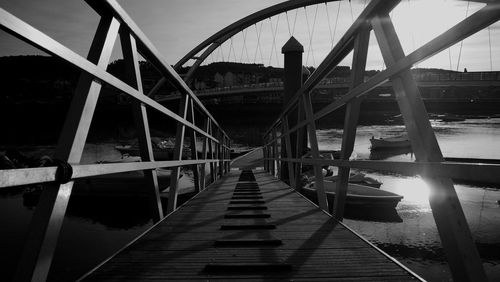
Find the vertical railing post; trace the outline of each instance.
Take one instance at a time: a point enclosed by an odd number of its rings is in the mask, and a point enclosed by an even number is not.
[[[304,127],[300,127],[297,131],[296,136],[295,155],[296,157],[301,159],[306,150],[307,146],[307,141],[306,130]],[[295,178],[296,190],[300,190],[302,187],[302,163],[296,163],[295,168]],[[304,104],[303,99],[299,99],[298,103],[297,112],[297,124],[305,120],[304,108]]]
[[[268,145],[267,144],[265,148],[266,160],[266,170],[269,174],[270,172],[270,160],[269,162],[270,154],[270,146]],[[268,139],[267,137],[266,141],[267,143],[270,139],[268,135]]]
[[[274,140],[272,144],[272,167],[271,165],[272,171],[271,170],[273,177],[276,177],[277,167],[277,156],[278,158],[277,151],[277,137],[276,128],[273,128],[272,133],[272,139]]]
[[[274,166],[275,165],[274,158],[274,141],[271,141],[269,151],[270,159],[270,174],[274,176],[275,169]],[[271,140],[273,139],[273,132],[271,132],[270,139]]]
[[[191,155],[191,159],[194,160],[198,160],[198,156],[196,144],[196,134],[195,130],[190,128],[188,131],[188,134],[191,140],[190,147]],[[191,166],[193,173],[194,182],[195,188],[195,192],[197,193],[201,191],[199,168],[200,166],[197,164]],[[194,107],[192,99],[191,98],[188,107],[188,121],[192,122],[194,126],[195,123],[194,108]]]
[[[279,179],[281,179],[281,167],[282,163],[280,159],[282,155],[282,148],[281,137],[280,139],[281,134],[279,134],[279,130],[280,128],[279,124],[278,124],[275,129],[276,147],[276,177]]]
[[[268,135],[264,136],[264,144],[265,144],[262,149],[263,150],[264,164],[264,171],[267,172],[268,172],[268,164],[267,157],[268,159],[267,146],[268,148],[267,143],[268,139],[267,136]]]
[[[302,94],[304,109],[308,123],[307,128],[311,150],[311,157],[314,159],[319,159],[320,157],[318,143],[316,133],[316,127],[315,122],[313,118],[313,111],[310,93],[307,92]],[[315,187],[317,195],[318,204],[320,208],[327,212],[329,212],[327,199],[324,187],[322,171],[322,167],[319,165],[313,165],[313,168],[315,176]]]
[[[200,189],[203,190],[206,188],[206,163],[201,164],[200,179]],[[208,152],[208,138],[205,136],[202,137],[203,142],[202,153],[202,159],[206,160],[208,157],[207,158]],[[208,125],[209,127],[209,118],[205,118],[207,119],[204,119],[204,124],[203,129],[204,129],[207,134],[209,130]]]
[[[230,164],[231,155],[230,157],[231,140],[227,137],[226,136],[226,141],[228,149],[227,147],[226,152],[226,160],[227,158],[226,165],[226,174],[230,172],[231,167],[230,166],[231,162]]]
[[[302,85],[302,56],[304,49],[302,45],[292,36],[283,46],[281,51],[284,55],[284,83],[283,106],[283,110]],[[290,165],[295,166],[291,163],[283,162],[281,169],[281,180],[290,184],[295,181],[290,178],[289,169],[285,168]],[[292,111],[284,118],[288,118],[288,128],[296,126],[297,115],[297,111]],[[288,155],[288,150],[282,150],[282,157],[294,158],[298,156],[294,154],[296,150],[291,150],[292,154]],[[288,137],[292,147],[298,146],[295,137],[297,133],[294,133]],[[282,147],[285,142],[287,140],[282,140]]]
[[[15,281],[46,281],[55,251],[66,210],[73,186],[73,181],[63,184],[53,184],[45,185],[31,220],[21,256],[15,277]],[[102,85],[91,74],[81,73],[58,143],[54,157],[70,164],[79,164]],[[91,62],[103,69],[107,67],[118,32],[120,24],[116,19],[108,16],[101,18],[87,58]]]
[[[178,189],[178,184],[180,172],[181,167],[177,166],[171,168],[171,172],[170,187],[168,199],[167,213],[170,213],[176,210],[177,205]],[[177,124],[175,144],[173,158],[175,160],[181,160],[183,151],[184,144],[185,130],[185,125],[179,122]],[[190,99],[188,95],[184,94],[181,100],[179,107],[179,114],[183,119],[187,119],[188,110],[190,101],[188,100]]]
[[[365,69],[366,65],[367,54],[370,36],[370,30],[369,26],[365,25],[356,36],[354,46],[352,69],[351,89],[364,82]],[[355,98],[348,103],[346,109],[344,121],[344,126],[341,151],[341,160],[348,160],[352,153],[355,141],[361,101],[362,98]],[[350,172],[350,167],[339,167],[339,179],[336,183],[336,194],[333,207],[333,215],[337,220],[342,221],[343,217],[346,197]]]
[[[219,162],[220,156],[219,157],[220,148],[219,143],[215,141],[214,142],[214,151],[215,155],[214,159],[217,160],[214,162],[214,166],[215,180],[219,179],[219,170],[220,170],[219,166]],[[218,127],[217,129],[216,127],[215,132],[213,135],[214,137],[218,135]],[[217,137],[216,139],[218,140]]]
[[[129,84],[143,93],[138,54],[135,39],[127,28],[122,28],[120,31],[120,36],[125,66],[125,71],[126,79]],[[132,108],[135,122],[138,132],[138,137],[141,160],[144,161],[154,161],[154,155],[151,140],[146,106],[144,104],[137,101],[133,101]],[[151,170],[143,170],[144,176],[149,193],[149,197],[153,214],[153,218],[154,222],[157,222],[163,218],[163,213],[161,200],[159,192],[157,173],[156,169]]]
[[[224,173],[223,172],[224,162],[223,164],[224,154],[224,148],[223,146],[224,144],[221,130],[219,128],[218,132],[218,136],[219,144],[218,148],[219,156],[219,174],[221,177]]]
[[[210,171],[211,183],[212,183],[216,180],[215,169],[215,163],[213,162],[214,158],[214,146],[213,141],[212,139],[208,139],[209,143],[209,155],[211,160],[213,160],[210,163]],[[212,123],[210,119],[208,120],[208,124],[209,132],[210,136],[213,136]]]
[[[291,137],[289,133],[289,126],[288,117],[284,117],[283,122],[283,129],[282,134],[285,134],[284,143],[285,148],[286,152],[286,156],[289,158],[293,158],[291,142],[290,141]],[[287,165],[289,180],[289,185],[295,189],[296,189],[295,179],[293,166],[293,162],[289,161],[288,160]]]
[[[425,178],[426,183],[430,186],[433,192],[429,199],[430,204],[443,247],[451,270],[454,281],[487,281],[480,257],[474,243],[469,227],[453,184],[452,179],[439,177],[441,178]],[[409,69],[402,71],[397,75],[391,78],[399,107],[401,111],[417,162],[443,162],[443,157],[420,94],[419,89]],[[403,50],[389,15],[378,15],[371,21],[384,61],[388,67],[394,66],[398,61],[405,57]]]

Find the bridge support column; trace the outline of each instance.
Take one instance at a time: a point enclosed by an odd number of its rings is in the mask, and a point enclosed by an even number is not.
[[[282,52],[284,55],[284,83],[283,106],[283,111],[287,104],[302,86],[302,56],[304,49],[302,45],[292,36],[285,44],[282,48]],[[293,154],[297,151],[295,149],[297,145],[296,133],[294,133],[287,137],[289,142],[284,138],[280,141],[282,146],[288,145],[292,148],[281,148],[281,158],[294,158],[299,156]],[[281,162],[280,179],[289,184],[293,183],[290,178],[288,167],[292,163],[286,162]],[[285,117],[288,121],[287,129],[292,128],[297,124],[297,110],[293,110]],[[298,152],[303,152],[305,148],[299,148]],[[306,147],[307,142],[300,142]],[[291,152],[292,155],[288,155],[287,152]]]
[[[360,110],[361,100],[363,98],[356,98],[349,102],[346,107],[346,111],[344,121],[344,127],[342,141],[341,160],[349,160],[352,153],[355,141]],[[365,26],[356,37],[355,40],[353,53],[352,72],[351,78],[352,84],[350,88],[351,89],[364,82],[365,69],[370,36],[370,31],[369,27]],[[343,219],[350,172],[350,167],[339,167],[338,173],[339,179],[336,183],[336,196],[334,200],[333,213],[337,220],[342,221]]]
[[[483,267],[466,219],[452,181],[451,179],[443,177],[428,177],[423,178],[432,190],[432,194],[429,199],[433,214],[440,237],[453,277],[454,281],[487,281]],[[393,86],[398,104],[404,119],[406,127],[417,162],[443,162],[443,156],[430,123],[418,88],[409,69],[405,69],[392,78]],[[371,22],[383,57],[386,64],[390,69],[406,56],[405,55],[389,15],[385,14],[375,17]]]

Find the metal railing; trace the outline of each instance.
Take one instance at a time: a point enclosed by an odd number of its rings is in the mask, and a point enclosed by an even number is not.
[[[265,170],[278,177],[287,176],[290,186],[300,190],[301,164],[312,165],[316,182],[317,203],[322,210],[329,211],[326,193],[323,184],[322,166],[337,166],[339,170],[339,179],[336,183],[336,193],[333,205],[333,215],[339,220],[343,219],[350,168],[378,170],[422,176],[434,193],[430,200],[430,204],[444,250],[455,281],[487,281],[487,279],[451,178],[496,182],[500,182],[500,168],[499,164],[445,162],[427,115],[419,90],[410,70],[412,66],[453,45],[487,27],[500,19],[500,4],[496,2],[489,2],[481,9],[408,55],[404,53],[389,14],[400,2],[396,0],[385,1],[375,0],[368,5],[326,58],[304,83],[287,103],[279,117],[265,134],[264,145]],[[405,122],[407,132],[416,158],[416,162],[376,161],[370,160],[349,160],[353,150],[361,100],[370,90],[390,80],[392,83],[398,104]],[[347,93],[316,112],[312,108],[310,93],[340,61],[353,51],[351,87]],[[345,106],[346,108],[340,160],[327,160],[321,159],[316,134],[316,121]],[[364,81],[364,77],[369,39],[372,29],[376,37],[387,69]],[[307,144],[307,139],[308,135],[311,159],[303,157],[303,149]]]
[[[230,170],[230,139],[213,117],[122,8],[115,0],[86,1],[100,16],[100,21],[87,57],[84,58],[0,7],[0,26],[3,30],[49,54],[58,57],[76,67],[81,73],[68,114],[59,139],[54,155],[57,165],[45,167],[18,169],[0,170],[0,189],[8,187],[41,183],[46,183],[30,224],[27,238],[16,275],[16,281],[26,281],[30,280],[43,281],[47,279],[68,202],[72,192],[74,180],[84,178],[108,174],[137,171],[144,171],[144,184],[151,200],[154,221],[159,221],[164,217],[159,191],[156,168],[171,168],[172,172],[167,210],[168,214],[176,209],[178,192],[178,180],[181,166],[191,166],[193,170],[195,191],[200,192],[210,183],[206,183],[205,166],[210,165],[210,177],[208,181],[214,181]],[[141,162],[135,163],[100,164],[79,164],[101,88],[106,83],[131,97],[134,117],[138,132]],[[139,54],[155,66],[163,78],[176,88],[181,96],[179,112],[175,113],[143,93],[142,80],[139,65]],[[152,147],[147,110],[153,110],[175,121],[177,125],[173,160],[165,161],[155,161]],[[106,71],[112,52],[114,44],[119,35],[127,74],[125,80],[121,80]],[[191,160],[182,160],[182,154],[185,135],[191,139]],[[202,139],[203,146],[200,160],[196,148],[197,136]],[[202,114],[195,121],[195,110]],[[201,120],[203,124],[201,127],[195,124]]]

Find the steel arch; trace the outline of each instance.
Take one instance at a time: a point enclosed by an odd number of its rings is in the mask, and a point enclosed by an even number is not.
[[[194,72],[198,67],[214,50],[240,31],[250,26],[263,20],[281,13],[289,11],[294,9],[323,3],[341,1],[339,0],[293,0],[289,1],[286,1],[264,9],[243,18],[231,24],[209,37],[189,52],[175,64],[174,68],[177,70],[185,64],[190,59],[196,59],[196,61],[185,76],[184,78],[185,82],[190,80]],[[200,52],[205,50],[199,57],[194,57]]]

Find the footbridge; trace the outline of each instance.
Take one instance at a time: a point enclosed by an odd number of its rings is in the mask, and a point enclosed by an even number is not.
[[[260,149],[232,163],[230,159],[231,138],[188,85],[199,66],[218,48],[249,27],[299,9],[322,6],[335,1],[299,0],[286,1],[248,16],[228,26],[202,42],[172,67],[116,0],[86,1],[101,17],[87,57],[83,57],[16,16],[0,8],[0,25],[2,29],[29,44],[68,63],[82,72],[52,160],[43,167],[8,169],[0,170],[0,189],[42,184],[43,190],[33,215],[14,277],[18,281],[46,281],[49,274],[75,180],[111,174],[142,171],[144,176],[144,194],[150,198],[150,209],[155,225],[82,277],[83,280],[266,280],[329,281],[362,280],[366,281],[421,280],[419,276],[343,224],[350,169],[378,170],[407,175],[420,175],[431,188],[430,205],[453,278],[457,281],[487,281],[485,272],[452,180],[458,178],[474,181],[500,182],[500,165],[477,160],[445,161],[430,122],[417,84],[410,71],[413,66],[489,27],[500,19],[500,4],[496,1],[479,1],[481,6],[428,42],[408,53],[403,48],[391,16],[392,11],[403,4],[396,0],[368,0],[355,18],[351,12],[352,23],[337,41],[331,40],[332,48],[306,81],[302,83],[302,46],[292,35],[284,46],[284,107],[277,120],[271,121]],[[416,162],[393,161],[351,160],[361,102],[369,91],[388,82],[394,90]],[[81,159],[102,86],[109,86],[130,97],[133,117],[137,128],[141,162],[82,164]],[[330,72],[352,52],[352,72],[348,93],[317,111],[313,111],[310,92],[321,83]],[[346,107],[340,158],[326,160],[320,156],[315,123],[326,115]],[[155,160],[148,116],[151,111],[177,123],[172,160]],[[181,206],[177,205],[180,167],[189,168],[192,172],[196,196]],[[386,68],[368,79],[364,78],[371,35],[375,39]],[[178,111],[173,111],[152,98],[164,84],[176,89],[181,101]],[[117,78],[106,70],[117,38],[121,44],[125,65],[125,78]],[[334,166],[339,168],[335,200],[329,204],[323,183],[322,166]],[[163,78],[149,91],[144,91],[139,62],[140,57],[153,65]],[[300,194],[303,168],[311,167],[316,180],[316,204]],[[161,202],[157,173],[160,168],[172,170],[167,204]],[[194,60],[187,74],[182,77],[175,70]],[[182,152],[187,146],[192,152],[188,158]],[[270,54],[278,59],[275,45]],[[196,146],[196,140],[201,141],[201,149]]]
[[[466,73],[466,77],[461,74],[455,77],[444,77],[436,76],[429,80],[415,80],[419,88],[438,88],[443,92],[450,88],[463,87],[481,87],[486,88],[490,87],[495,88],[500,86],[500,75],[495,72],[491,73]],[[220,98],[245,95],[270,96],[274,96],[282,94],[284,90],[283,82],[274,82],[270,83],[265,83],[229,86],[194,90],[196,96],[203,99],[212,98]],[[349,79],[340,79],[335,80],[323,80],[313,89],[320,90],[342,90],[350,88],[351,82]],[[174,93],[169,95],[160,95],[156,96],[156,101],[161,102],[175,100],[179,100],[181,95]],[[387,81],[377,87],[388,89],[393,87],[392,81]],[[482,74],[491,79],[481,79]],[[478,80],[472,79],[479,76]]]

